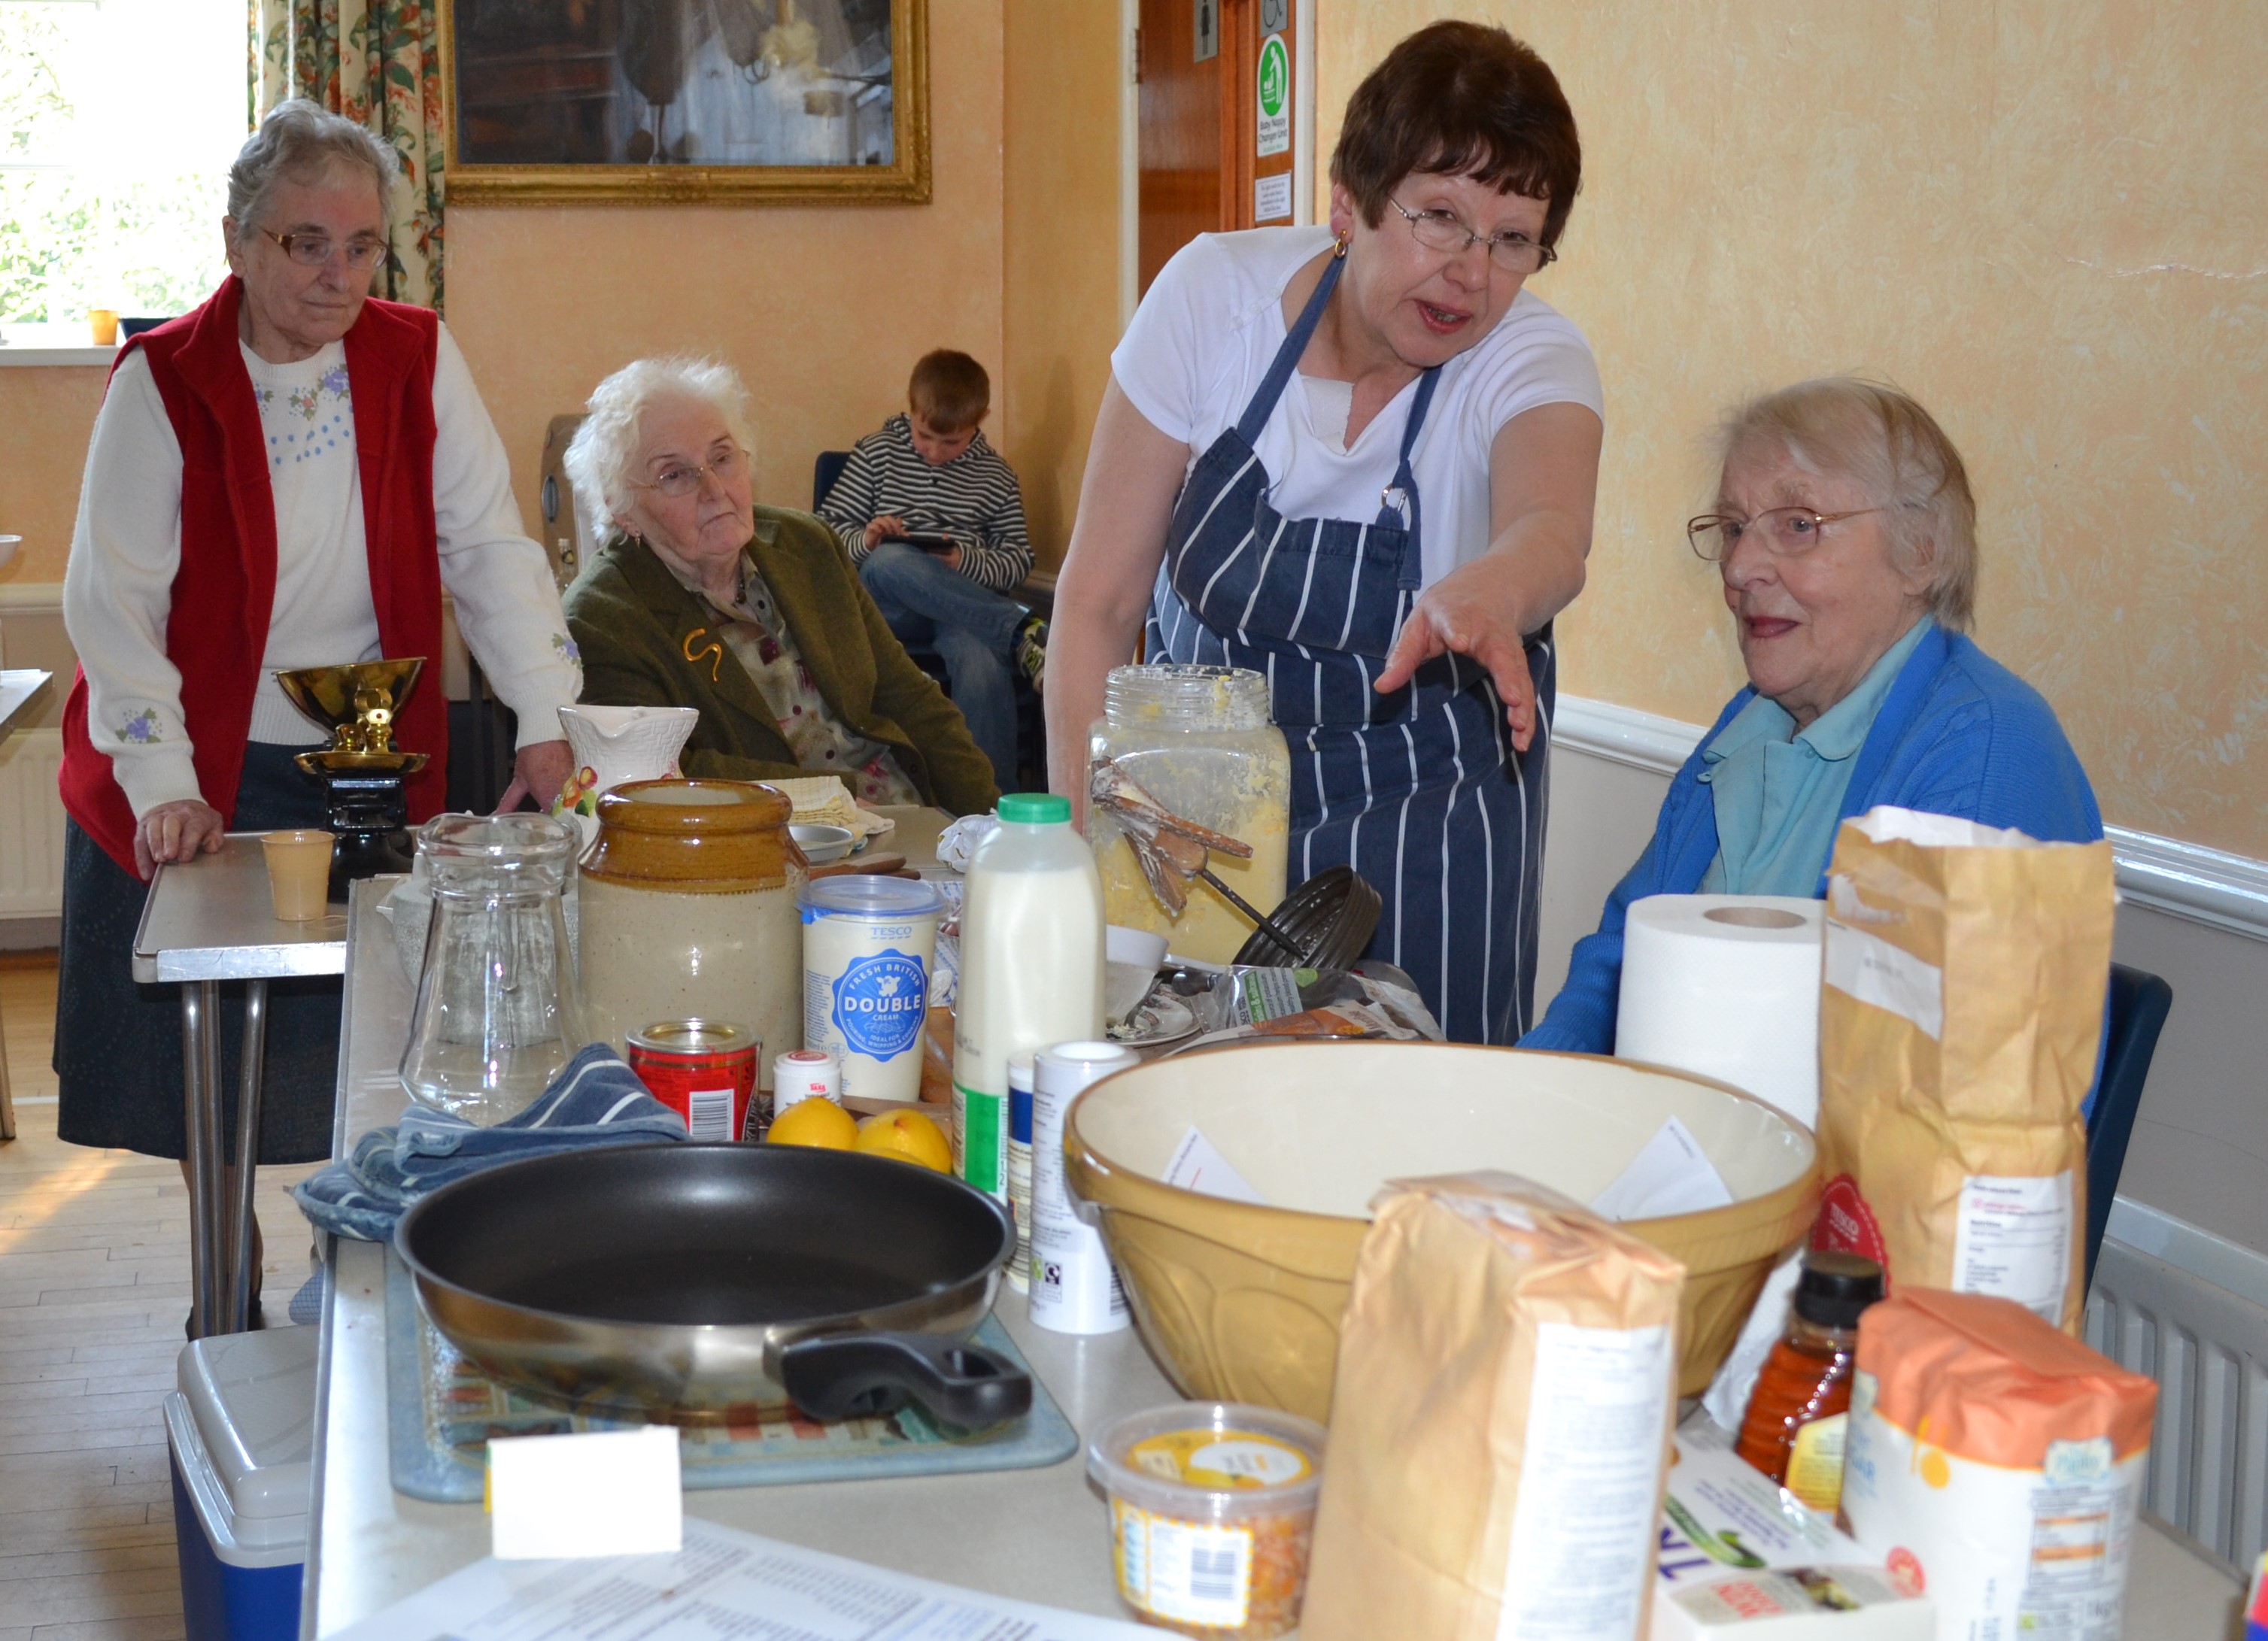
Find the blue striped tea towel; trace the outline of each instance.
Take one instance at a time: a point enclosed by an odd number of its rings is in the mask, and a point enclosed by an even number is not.
[[[627,1065],[605,1044],[593,1044],[579,1051],[531,1107],[500,1123],[484,1128],[452,1115],[413,1106],[394,1127],[375,1129],[361,1137],[349,1159],[326,1167],[295,1188],[294,1196],[314,1226],[336,1235],[379,1242],[390,1240],[399,1218],[425,1193],[499,1163],[580,1148],[687,1138],[683,1118],[655,1100]]]

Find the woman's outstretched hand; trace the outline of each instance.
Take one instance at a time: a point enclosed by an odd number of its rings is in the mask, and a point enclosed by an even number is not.
[[[1452,651],[1467,657],[1487,670],[1503,702],[1514,747],[1525,753],[1533,740],[1536,714],[1535,688],[1526,660],[1517,600],[1507,595],[1503,559],[1491,555],[1462,565],[1421,594],[1401,630],[1373,686],[1382,695],[1404,686],[1424,663]]]

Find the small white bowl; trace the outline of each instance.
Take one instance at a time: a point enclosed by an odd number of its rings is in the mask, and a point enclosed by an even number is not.
[[[810,865],[816,866],[840,861],[850,853],[857,841],[857,835],[848,828],[820,823],[796,823],[790,826],[791,835]]]

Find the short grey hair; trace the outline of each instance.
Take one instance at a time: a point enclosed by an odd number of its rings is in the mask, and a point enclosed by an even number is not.
[[[658,401],[690,400],[710,405],[720,414],[732,438],[753,457],[749,394],[738,374],[722,361],[683,356],[642,358],[612,373],[599,384],[587,402],[585,416],[563,456],[580,516],[595,536],[602,540],[630,505],[630,475],[640,452],[640,422],[648,408]]]
[[[1904,569],[1930,569],[1929,612],[1948,630],[1964,631],[1973,618],[1977,569],[1975,504],[1962,458],[1938,422],[1912,397],[1893,386],[1853,376],[1812,379],[1757,396],[1733,408],[1719,424],[1714,447],[1722,467],[1742,448],[1759,442],[1777,445],[1808,473],[1851,477],[1864,486],[1884,511],[1892,550]]]
[[[338,166],[358,166],[369,173],[381,204],[400,173],[400,159],[392,146],[358,122],[323,109],[308,99],[294,98],[277,104],[240,149],[229,173],[227,213],[240,231],[258,225],[270,191],[278,180],[310,180]]]

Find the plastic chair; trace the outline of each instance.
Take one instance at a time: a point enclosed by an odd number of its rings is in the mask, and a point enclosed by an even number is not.
[[[2114,963],[2110,968],[2107,1003],[2107,1039],[2100,1085],[2088,1123],[2088,1149],[2086,1272],[2090,1285],[2151,1062],[2174,997],[2170,986],[2161,976]]]
[[[822,450],[815,458],[812,510],[816,511],[821,505],[848,462],[851,453],[845,451]]]

